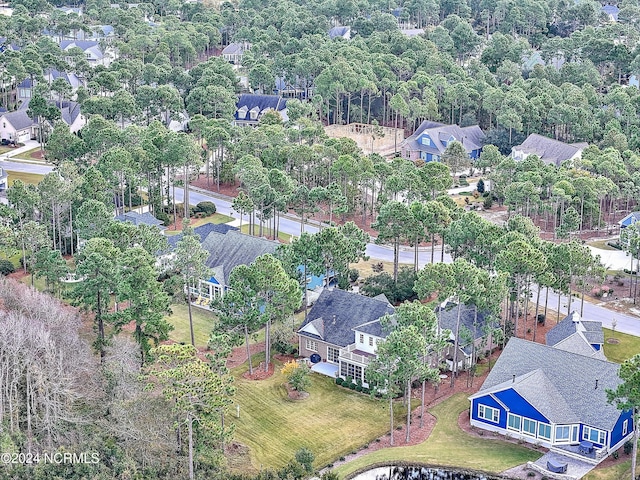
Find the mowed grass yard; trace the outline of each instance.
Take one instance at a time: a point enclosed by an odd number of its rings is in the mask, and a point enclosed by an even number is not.
[[[543,454],[520,445],[501,441],[478,438],[467,434],[458,427],[458,418],[461,412],[470,407],[466,394],[457,394],[428,410],[437,418],[436,426],[428,439],[423,443],[413,446],[383,449],[361,457],[334,469],[341,479],[355,471],[376,463],[399,461],[477,469],[489,472],[497,473],[529,461],[534,461]]]
[[[12,186],[16,180],[20,180],[24,183],[37,185],[44,177],[43,175],[37,174],[18,172],[7,170],[8,178],[8,186]]]
[[[241,378],[248,368],[246,364],[233,370],[237,391],[234,402],[240,406],[240,419],[236,418],[235,411],[230,420],[235,424],[234,440],[249,447],[251,465],[237,463],[230,465],[236,470],[249,473],[258,471],[260,467],[279,468],[292,460],[297,450],[303,447],[310,449],[315,455],[314,467],[320,468],[356,450],[386,433],[389,423],[387,402],[372,399],[366,395],[338,387],[331,378],[313,373],[311,379],[310,396],[303,400],[289,400],[285,386],[285,378],[280,372],[281,362],[275,360],[275,372],[269,379],[256,381]],[[406,411],[398,404],[396,409],[396,422],[401,422]],[[254,365],[265,358],[254,355]]]
[[[188,308],[187,304],[175,304],[170,307],[172,311],[172,315],[166,316],[167,321],[173,325],[174,329],[169,334],[170,339],[178,343],[191,344]],[[192,305],[192,313],[194,329],[194,336],[196,347],[206,347],[217,316],[210,312]]]
[[[607,328],[603,329],[605,341],[604,346],[604,351],[606,358],[610,361],[618,363],[622,363],[640,352],[640,337],[613,331]],[[609,343],[610,339],[619,342],[617,343]]]

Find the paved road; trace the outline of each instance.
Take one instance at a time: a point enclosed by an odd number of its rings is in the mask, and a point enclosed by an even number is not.
[[[611,329],[614,318],[616,322],[616,331],[633,335],[640,336],[640,303],[638,306],[636,315],[632,314],[627,315],[610,309],[600,305],[591,303],[585,300],[583,305],[582,316],[585,320],[600,321],[605,328]],[[568,311],[577,311],[579,314],[581,310],[581,301],[580,296],[571,298],[570,308],[568,310],[568,298],[565,294],[560,299],[560,319],[566,317]],[[550,309],[557,310],[558,306],[558,295],[550,290],[548,306]],[[540,300],[541,305],[544,305],[546,294],[546,289],[541,291]],[[548,320],[555,322],[557,316],[551,316]],[[533,300],[537,293],[535,289],[532,289]]]
[[[8,171],[24,173],[36,174],[45,175],[54,170],[54,166],[41,163],[24,162],[20,161],[10,160],[5,159],[5,157],[0,157],[0,167]]]
[[[638,308],[638,315],[626,315],[585,301],[583,309],[585,319],[597,321],[601,321],[606,328],[611,328],[612,319],[616,318],[616,331],[640,336],[640,304]],[[190,203],[195,204],[201,201],[212,201],[217,205],[218,212],[238,218],[238,214],[232,210],[230,202],[224,198],[201,190],[191,190],[190,195]],[[393,261],[393,252],[392,248],[371,243],[367,247],[366,253],[373,259],[388,261]],[[296,236],[300,234],[300,222],[292,217],[282,217],[280,223],[280,231]],[[402,248],[400,254],[400,263],[413,264],[414,253],[412,248]],[[430,247],[420,249],[419,256],[419,266],[422,267],[430,262]],[[549,296],[549,309],[557,309],[558,295],[550,291]],[[561,301],[561,318],[564,318],[567,307],[567,296],[562,296]],[[580,298],[572,298],[571,309],[580,312]],[[305,232],[314,233],[318,231],[318,227],[312,224],[305,224]],[[441,252],[440,247],[435,248],[435,258],[439,262]],[[540,304],[544,304],[546,291],[542,290]],[[182,191],[176,190],[178,201],[182,201]],[[445,262],[451,262],[452,258],[446,252],[444,258]],[[242,223],[247,221],[246,215]]]

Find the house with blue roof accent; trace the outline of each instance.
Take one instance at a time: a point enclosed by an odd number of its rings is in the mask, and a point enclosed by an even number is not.
[[[634,211],[636,212],[632,212],[619,221],[620,228],[623,229],[628,227],[640,221],[640,211]]]
[[[450,143],[456,141],[461,143],[469,155],[472,160],[479,158],[482,150],[482,141],[485,135],[478,125],[463,127],[456,125],[447,125],[431,121],[425,120],[412,135],[405,139],[400,145],[402,157],[413,161],[420,160],[425,162],[434,161],[438,161]]]
[[[496,432],[530,443],[550,448],[550,452],[577,458],[594,466],[623,445],[633,434],[633,416],[631,411],[621,411],[607,401],[607,390],[614,390],[622,381],[618,375],[620,365],[606,360],[596,355],[583,355],[575,352],[512,337],[507,344],[479,391],[470,397],[470,422],[472,426],[485,430]]]

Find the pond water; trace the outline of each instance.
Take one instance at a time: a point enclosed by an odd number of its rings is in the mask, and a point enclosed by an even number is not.
[[[414,466],[387,466],[385,467],[378,467],[357,475],[351,480],[498,480],[499,477],[489,476],[483,473],[478,472],[458,471],[440,468],[433,468]]]

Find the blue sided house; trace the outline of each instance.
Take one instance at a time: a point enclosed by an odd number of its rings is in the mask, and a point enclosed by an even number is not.
[[[403,157],[415,161],[420,159],[426,162],[433,161],[438,161],[450,143],[456,141],[461,143],[472,160],[476,159],[480,156],[482,149],[482,142],[485,135],[478,125],[463,127],[456,125],[445,125],[440,123],[428,121],[423,121],[416,131],[410,136],[402,142],[400,146]]]
[[[621,229],[627,228],[628,227],[640,221],[640,211],[636,211],[629,214],[622,219],[619,223]]]
[[[607,402],[606,389],[615,389],[621,382],[618,373],[620,365],[592,356],[588,356],[513,337],[509,341],[479,391],[470,397],[470,413],[471,425],[486,430],[496,432],[550,448],[550,452],[558,453],[568,456],[578,456],[587,463],[596,464],[623,445],[633,434],[632,411],[622,412]]]

